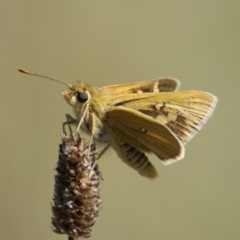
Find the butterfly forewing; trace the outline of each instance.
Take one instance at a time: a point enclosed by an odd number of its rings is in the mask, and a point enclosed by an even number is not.
[[[187,91],[185,92],[159,93],[148,93],[137,96],[133,94],[128,94],[123,100],[123,96],[117,96],[112,99],[118,106],[123,106],[135,110],[151,117],[161,124],[169,128],[184,144],[190,140],[203,125],[206,121],[211,115],[215,107],[217,101],[216,97],[209,93],[198,91]]]
[[[129,84],[115,85],[108,86],[98,89],[101,91],[105,93],[107,93],[111,95],[123,94],[140,93],[151,93],[164,92],[168,92],[177,91],[180,85],[180,83],[177,79],[168,77],[163,77],[165,78],[161,78],[147,81]]]

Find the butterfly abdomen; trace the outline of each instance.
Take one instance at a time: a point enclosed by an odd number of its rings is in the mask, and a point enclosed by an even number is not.
[[[121,143],[119,145],[121,149],[123,154],[122,153],[121,159],[128,165],[134,169],[139,172],[139,174],[148,178],[153,179],[151,178],[156,178],[158,175],[154,167],[148,159],[148,158],[145,153],[128,144],[129,143]]]

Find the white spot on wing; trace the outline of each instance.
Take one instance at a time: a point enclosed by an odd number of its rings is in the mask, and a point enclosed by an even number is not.
[[[148,130],[142,127],[140,129],[141,132],[146,133],[147,131]]]

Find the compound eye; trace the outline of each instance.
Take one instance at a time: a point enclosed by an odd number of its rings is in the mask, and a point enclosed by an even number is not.
[[[85,92],[78,92],[77,95],[77,100],[82,103],[86,102],[87,101],[89,97],[87,93]]]

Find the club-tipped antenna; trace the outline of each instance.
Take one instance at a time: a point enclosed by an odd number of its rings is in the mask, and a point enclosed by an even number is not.
[[[51,80],[62,84],[66,85],[70,87],[72,87],[72,85],[64,82],[57,79],[56,79],[39,74],[35,73],[34,73],[25,69],[19,68],[21,69],[18,69],[19,72],[35,76]]]

